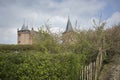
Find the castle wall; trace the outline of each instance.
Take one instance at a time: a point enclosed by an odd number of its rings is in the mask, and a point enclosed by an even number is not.
[[[18,31],[18,44],[25,45],[33,44],[32,43],[32,41],[30,32],[20,31]]]
[[[63,43],[68,44],[74,44],[76,41],[76,36],[74,32],[65,32],[65,34],[64,32],[62,37]]]

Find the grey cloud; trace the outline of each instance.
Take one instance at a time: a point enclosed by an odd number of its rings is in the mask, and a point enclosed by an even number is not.
[[[21,27],[23,23],[24,17],[26,20],[26,24],[28,24],[30,28],[33,27],[37,28],[44,24],[47,20],[47,19],[51,18],[50,21],[53,27],[58,27],[63,29],[66,25],[67,17],[69,15],[71,16],[71,20],[74,26],[74,24],[75,18],[84,23],[81,23],[82,25],[86,24],[85,22],[89,20],[89,18],[90,18],[96,15],[100,10],[104,9],[104,8],[106,5],[105,1],[101,0],[0,0],[0,34],[1,34],[4,34],[0,36],[0,43],[16,43],[17,33],[16,29]],[[4,31],[5,34],[1,31]],[[11,34],[10,32],[11,30]],[[13,41],[10,41],[11,40]]]

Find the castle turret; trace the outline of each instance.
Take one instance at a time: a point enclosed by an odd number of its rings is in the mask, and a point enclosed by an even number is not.
[[[16,31],[18,32],[18,44],[20,44],[24,45],[25,43],[25,45],[32,44],[31,34],[29,29],[28,28],[28,24],[26,27],[25,24],[23,24],[21,30]]]
[[[62,36],[62,39],[63,43],[67,44],[71,44],[75,42],[75,33],[72,27],[72,26],[69,16],[68,19],[66,29]]]
[[[71,21],[70,20],[68,16],[67,26],[66,27],[65,33],[68,32],[74,32],[73,28],[72,27]]]

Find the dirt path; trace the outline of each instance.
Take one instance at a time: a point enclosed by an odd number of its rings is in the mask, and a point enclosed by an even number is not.
[[[115,55],[117,56],[114,56],[110,63],[105,65],[102,70],[100,75],[99,80],[120,80],[120,55]]]

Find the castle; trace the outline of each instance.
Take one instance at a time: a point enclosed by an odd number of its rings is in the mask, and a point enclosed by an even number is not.
[[[19,28],[17,32],[18,34],[18,42],[17,43],[21,45],[31,45],[33,43],[32,41],[33,35],[37,32],[35,31],[34,31],[33,27],[30,31],[28,28],[28,24],[26,27],[25,24],[23,24],[21,29],[19,31]]]
[[[27,26],[24,24],[23,24],[21,29],[19,31],[19,28],[17,32],[18,34],[18,44],[23,45],[32,45],[33,43],[33,38],[37,32],[35,31],[34,31],[33,27],[30,31],[28,28],[28,26]],[[72,25],[70,21],[69,16],[68,19],[66,29],[63,33],[62,36],[62,42],[64,43],[68,43],[66,44],[70,43],[74,43],[75,41],[74,35],[74,31],[72,27]]]

